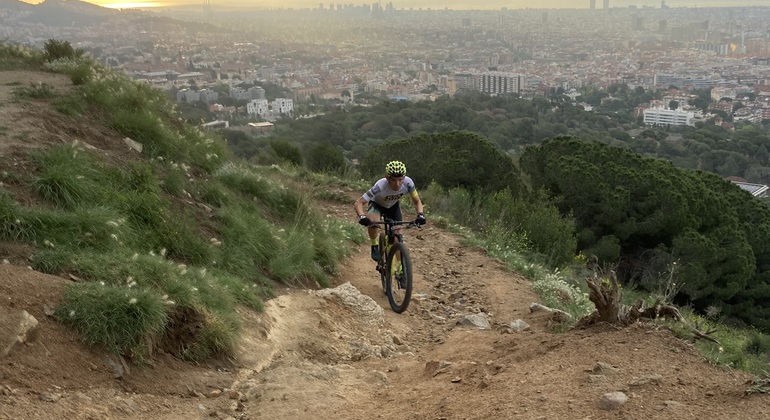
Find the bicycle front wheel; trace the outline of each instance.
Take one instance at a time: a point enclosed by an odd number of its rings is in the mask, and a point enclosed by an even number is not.
[[[412,291],[412,276],[411,263],[408,250],[405,244],[399,242],[393,244],[388,255],[386,269],[386,275],[387,279],[386,286],[386,292],[392,310],[397,313],[402,313],[407,309],[410,302]]]
[[[378,271],[380,271],[381,280],[381,284],[383,293],[387,295],[387,281],[388,283],[387,271],[383,267],[383,261],[387,258],[384,254],[386,250],[386,238],[384,233],[380,232],[378,240],[379,240],[380,261],[378,261]]]

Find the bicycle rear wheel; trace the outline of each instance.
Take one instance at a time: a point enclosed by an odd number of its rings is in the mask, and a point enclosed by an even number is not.
[[[391,307],[394,312],[401,313],[407,309],[410,302],[412,291],[412,274],[410,257],[408,250],[405,244],[400,242],[393,244],[388,255],[386,267],[386,292]]]

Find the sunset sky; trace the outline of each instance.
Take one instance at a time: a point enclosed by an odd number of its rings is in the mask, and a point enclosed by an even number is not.
[[[465,9],[499,9],[503,7],[510,9],[533,8],[588,8],[591,0],[540,0],[536,2],[529,0],[487,0],[482,2],[469,0],[385,0],[380,2],[383,6],[391,1],[396,9],[423,8],[442,9],[446,8],[458,10]],[[317,8],[322,3],[326,9],[333,4],[350,4],[359,5],[376,3],[376,0],[342,0],[338,1],[304,0],[209,0],[214,10],[218,4],[224,7],[244,7],[256,9],[285,8]],[[203,0],[198,1],[184,0],[146,0],[85,0],[91,3],[107,7],[125,8],[130,7],[157,7],[203,3]],[[768,0],[666,0],[666,4],[671,7],[715,7],[738,6],[768,6]],[[633,5],[638,7],[649,6],[660,8],[661,0],[610,0],[610,7],[626,7]],[[603,0],[596,0],[597,7],[601,8]],[[32,3],[38,3],[43,0],[23,0]]]

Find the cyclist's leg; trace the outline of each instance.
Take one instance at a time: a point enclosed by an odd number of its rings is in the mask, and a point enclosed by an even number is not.
[[[392,207],[388,208],[384,214],[389,218],[393,220],[398,222],[402,221],[402,214],[400,206],[400,201],[397,201]],[[402,228],[401,229],[401,225],[396,227],[396,232],[400,232]],[[394,238],[394,242],[398,242],[398,238]]]
[[[393,220],[398,222],[402,221],[402,214],[399,200],[393,206],[387,209],[384,213],[385,216]],[[400,261],[400,254],[396,254],[394,263],[391,268],[392,272],[390,273],[398,277],[402,272]],[[393,240],[394,243],[398,242],[398,237],[394,237]],[[400,232],[401,228],[400,226],[396,228],[396,232]]]
[[[376,222],[381,221],[382,208],[374,202],[370,202],[367,209],[367,216],[371,221]],[[368,232],[372,245],[377,245],[377,240],[378,232],[379,230],[377,226],[373,226],[368,229]]]
[[[367,229],[370,238],[371,252],[371,258],[375,261],[379,261],[380,255],[378,236],[379,230],[377,226],[373,225]],[[382,208],[374,202],[370,202],[367,211],[367,217],[374,222],[379,222],[381,219]]]

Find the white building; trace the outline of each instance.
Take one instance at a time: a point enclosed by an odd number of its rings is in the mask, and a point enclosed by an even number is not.
[[[292,117],[294,109],[292,99],[284,98],[276,98],[276,101],[270,102],[266,99],[254,99],[246,104],[248,116],[258,117],[264,120],[273,120],[280,117]]]
[[[683,125],[694,126],[694,113],[677,109],[678,110],[673,110],[661,108],[648,108],[643,111],[644,117],[644,125],[661,125],[663,126],[668,125]]]
[[[247,114],[251,116],[258,116],[264,118],[267,114],[269,109],[268,105],[268,101],[265,99],[254,99],[246,104],[247,110]]]
[[[293,100],[286,98],[277,98],[271,103],[272,111],[279,115],[284,115],[291,116],[293,113]]]

